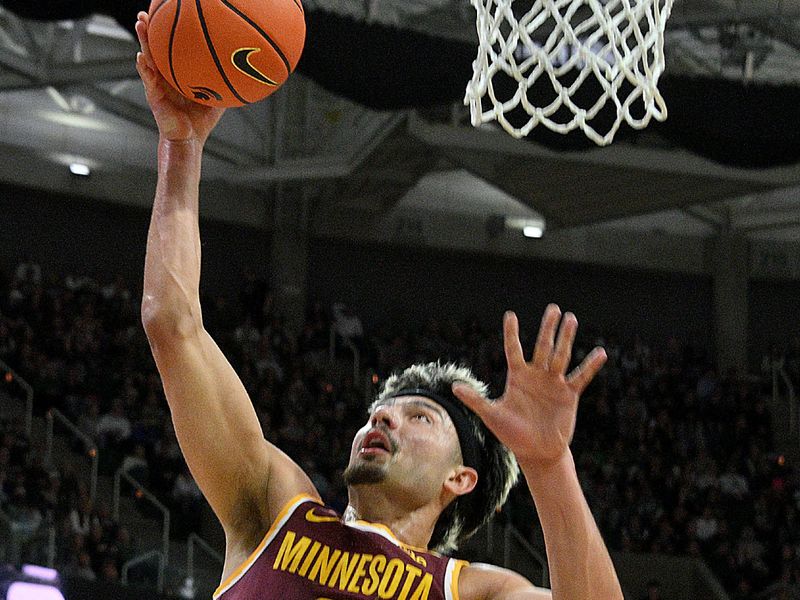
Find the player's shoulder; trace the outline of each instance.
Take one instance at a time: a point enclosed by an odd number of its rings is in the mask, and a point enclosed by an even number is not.
[[[319,521],[315,517],[325,516],[329,520],[333,521],[336,514],[334,510],[324,506],[318,494],[303,493],[293,496],[285,501],[269,519],[265,519],[265,509],[256,499],[246,496],[237,499],[233,513],[233,517],[225,529],[226,545],[226,554],[233,565],[239,565],[251,555],[259,545],[283,528],[291,518],[298,514],[305,514],[308,521]]]
[[[280,504],[268,511],[264,500],[245,495],[237,499],[230,524],[225,528],[227,545],[240,549],[248,555],[266,537],[282,528],[291,517],[304,508],[316,507],[320,510],[331,510],[324,506],[318,494],[310,493],[304,491],[284,499]]]
[[[459,595],[459,600],[501,600],[512,597],[516,599],[535,600],[552,600],[552,595],[550,589],[540,588],[535,586],[523,576],[511,570],[484,563],[469,563],[461,569],[458,583]]]

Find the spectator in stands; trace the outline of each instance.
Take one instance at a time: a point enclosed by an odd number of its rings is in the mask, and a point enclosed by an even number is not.
[[[7,363],[13,360],[17,347],[17,345],[7,321],[3,318],[0,312],[0,359]]]
[[[136,443],[126,455],[122,462],[120,469],[132,477],[144,486],[149,486],[149,466],[146,455],[146,450],[144,445],[140,443]]]
[[[176,513],[178,530],[177,535],[184,537],[193,531],[199,530],[203,498],[202,494],[195,481],[189,472],[188,467],[184,466],[175,479],[171,494],[172,505],[177,509]]]
[[[29,258],[26,258],[16,266],[15,275],[16,282],[29,284],[35,286],[41,285],[41,269],[40,265]]]
[[[346,304],[342,302],[337,302],[332,305],[333,326],[337,336],[337,352],[340,347],[339,343],[341,339],[345,344],[352,344],[359,352],[361,356],[365,356],[366,348],[363,325],[359,316]]]
[[[739,471],[738,466],[738,462],[734,456],[727,463],[725,471],[719,476],[719,488],[722,495],[734,502],[740,501],[749,495],[749,486],[747,480]]]
[[[135,550],[131,541],[130,531],[126,527],[120,526],[115,526],[114,530],[116,535],[114,539],[116,562],[119,570],[121,571],[123,565],[134,557]]]
[[[158,390],[148,387],[145,393],[143,402],[139,408],[138,415],[132,424],[132,431],[131,440],[137,444],[142,446],[147,450],[151,450],[163,435],[164,424],[168,421],[168,416],[164,406],[163,398]]]
[[[92,563],[90,554],[84,550],[74,555],[76,557],[64,566],[64,573],[69,576],[77,577],[92,581],[96,580],[97,576],[92,568]]]
[[[100,417],[97,423],[97,429],[96,434],[101,448],[106,449],[112,447],[118,447],[130,438],[131,432],[131,423],[127,416],[125,406],[120,398],[113,400],[111,410]]]
[[[242,323],[235,328],[234,335],[234,339],[239,346],[246,352],[246,356],[252,356],[261,337],[261,333],[255,325],[251,316],[247,314]]]
[[[257,343],[254,358],[254,366],[258,377],[262,379],[266,377],[266,372],[269,371],[272,378],[279,383],[283,381],[285,374],[278,357],[275,353],[269,337],[264,334]]]
[[[79,414],[77,422],[78,428],[94,440],[99,440],[99,430],[98,430],[100,418],[99,398],[93,394],[89,394],[85,399],[85,410]]]
[[[304,324],[298,342],[298,350],[301,355],[314,354],[325,354],[328,352],[329,338],[329,320],[321,302],[315,301],[309,303]]]
[[[28,491],[25,486],[25,480],[23,475],[18,474],[16,478],[12,483],[11,493],[8,505],[6,508],[7,514],[12,524],[13,531],[23,539],[28,539],[38,530],[43,521],[43,517],[42,513],[37,506],[33,505],[29,497]]]
[[[88,536],[91,530],[92,524],[96,519],[93,515],[93,504],[87,493],[75,500],[75,504],[70,511],[68,516],[70,525],[70,529],[72,533],[82,536]]]
[[[99,579],[106,582],[115,583],[119,581],[120,576],[117,561],[114,557],[109,556],[102,559]]]

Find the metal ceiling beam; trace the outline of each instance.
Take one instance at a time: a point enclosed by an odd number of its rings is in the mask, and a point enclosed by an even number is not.
[[[7,72],[5,73],[0,73],[0,92],[5,91],[9,91],[21,89],[25,89],[30,87],[31,80],[26,76],[11,72]]]
[[[749,7],[737,10],[727,6],[718,1],[710,0],[703,0],[699,8],[685,8],[673,11],[668,22],[670,28],[682,28],[694,26],[713,25],[719,25],[733,22],[758,24],[774,20],[789,19],[800,19],[800,10],[794,9],[769,13],[762,7],[757,8]]]
[[[482,152],[492,156],[495,163],[501,166],[514,157],[528,158],[533,165],[537,159],[558,157],[587,164],[636,169],[653,172],[695,175],[776,187],[794,186],[800,184],[800,164],[757,170],[745,170],[716,163],[686,151],[665,150],[621,143],[588,152],[556,152],[538,144],[525,142],[513,138],[497,128],[487,126],[481,129],[469,126],[459,127],[430,123],[413,111],[409,118],[408,132],[414,137],[434,147],[443,147],[452,152]]]
[[[785,213],[788,210],[795,211],[798,205],[797,201],[800,200],[800,185],[795,184],[790,186],[784,186],[765,192],[757,194],[748,194],[734,199],[733,212],[733,216],[738,219],[745,218],[751,215],[757,215],[763,213],[764,208],[768,208],[772,211]]]
[[[27,78],[34,79],[40,78],[46,74],[46,70],[41,68],[39,61],[34,54],[28,57],[20,56],[19,54],[12,52],[5,48],[0,47],[0,66],[15,73],[26,76]]]
[[[273,181],[306,180],[333,179],[349,176],[366,161],[380,145],[405,119],[405,114],[398,114],[389,116],[376,131],[374,135],[366,140],[357,150],[350,155],[339,156],[327,158],[323,157],[281,160],[278,164],[238,170],[225,179],[235,184],[250,184]]]
[[[719,74],[720,68],[714,65],[705,57],[689,48],[684,45],[675,45],[671,50],[667,56],[671,67],[676,67],[685,69],[691,73],[709,76],[714,76]]]
[[[293,181],[300,180],[304,181],[326,179],[334,179],[348,175],[352,170],[351,166],[344,162],[321,161],[317,159],[288,159],[277,164],[247,169],[240,169],[225,179],[232,183],[239,184],[254,184],[268,182]]]
[[[95,61],[80,63],[56,64],[52,65],[47,74],[45,83],[51,85],[66,85],[76,83],[94,83],[101,81],[139,78],[136,70],[134,56],[130,57]]]
[[[792,21],[788,19],[776,19],[762,22],[759,26],[761,30],[777,39],[796,50],[800,52],[800,28]]]
[[[752,233],[760,231],[779,230],[796,227],[800,227],[800,216],[781,220],[777,220],[745,226],[739,226],[735,227],[736,231],[744,233]]]
[[[669,29],[696,27],[706,25],[722,25],[732,23],[748,23],[800,52],[800,28],[794,24],[800,19],[800,11],[795,9],[765,14],[763,8],[755,9],[750,7],[740,10],[733,10],[716,0],[704,0],[703,9],[695,11],[687,9],[673,13],[668,22]]]
[[[23,57],[0,47],[0,64],[8,71],[25,77],[21,78],[5,79],[2,89],[25,89],[40,88],[48,86],[60,86],[84,83],[93,83],[106,80],[132,79],[138,77],[133,56],[122,58],[75,63],[57,63],[46,66],[37,58]]]
[[[710,227],[714,230],[718,232],[722,230],[725,222],[725,218],[710,207],[700,205],[702,206],[694,206],[684,207],[679,210],[700,222]]]
[[[737,231],[746,233],[774,229],[783,229],[800,225],[800,205],[798,201],[800,197],[800,186],[782,188],[759,194],[753,194],[734,200],[730,203],[731,213],[731,225]]]
[[[31,32],[31,28],[29,22],[17,17],[16,14],[4,8],[0,7],[0,28],[4,28],[7,32],[9,39],[13,39],[16,34],[16,39],[12,42],[16,45],[21,45],[31,47],[36,45],[35,40]],[[19,41],[21,37],[25,41]]]
[[[71,89],[72,92],[85,96],[106,111],[145,128],[157,131],[151,111],[147,108],[114,95],[96,86],[79,86]],[[260,156],[250,153],[239,147],[220,141],[212,136],[206,142],[205,151],[210,155],[238,166],[251,166],[260,164],[264,161]]]

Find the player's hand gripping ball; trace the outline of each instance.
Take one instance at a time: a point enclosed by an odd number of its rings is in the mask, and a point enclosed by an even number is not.
[[[302,52],[305,39],[304,13],[300,0],[151,0],[148,39],[154,62],[166,81],[187,98],[203,104],[219,107],[234,107],[262,100],[280,87],[295,68]]]

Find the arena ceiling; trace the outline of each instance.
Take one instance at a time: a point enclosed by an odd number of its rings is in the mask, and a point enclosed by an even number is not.
[[[446,111],[375,111],[334,95],[297,74],[268,102],[228,112],[208,145],[204,178],[270,195],[286,182],[309,182],[317,199],[347,213],[386,212],[433,176],[462,191],[465,203],[482,201],[469,195],[476,176],[548,218],[548,226],[565,228],[594,225],[707,236],[730,228],[754,236],[800,241],[800,165],[751,170],[723,166],[677,148],[659,136],[645,132],[633,143],[621,142],[604,149],[558,153],[538,145],[515,140],[491,126],[476,130],[469,126],[466,109],[458,103]],[[23,19],[0,7],[0,146],[3,152],[0,180],[36,186],[47,169],[66,169],[71,162],[85,162],[96,172],[112,172],[118,187],[108,184],[107,196],[113,199],[154,173],[154,128],[132,60],[137,47],[129,33],[108,16],[96,15],[77,21],[42,22]],[[800,86],[800,0],[676,0],[666,42],[669,72]],[[473,8],[464,0],[305,0],[309,11],[316,8],[456,40],[476,42]]]

